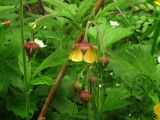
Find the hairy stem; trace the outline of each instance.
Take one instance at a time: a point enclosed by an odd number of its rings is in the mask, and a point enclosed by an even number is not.
[[[25,97],[26,111],[26,120],[29,120],[29,96],[27,92],[28,90],[27,74],[27,68],[26,64],[27,64],[25,52],[24,47],[23,49],[24,43],[24,24],[23,9],[23,0],[20,0],[20,7],[19,11],[20,15],[20,24],[21,38],[22,49],[23,61],[23,65],[24,79],[24,91]]]

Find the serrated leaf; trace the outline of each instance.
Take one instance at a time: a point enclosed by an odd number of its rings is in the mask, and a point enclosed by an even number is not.
[[[126,101],[125,98],[127,94],[127,91],[124,89],[118,88],[114,88],[108,91],[108,93],[107,98],[106,96],[105,101],[102,108],[102,112],[110,111],[122,108],[130,104],[129,103],[129,102]]]
[[[124,79],[128,78],[129,79],[133,79],[140,75],[149,77],[149,78],[153,80],[157,80],[158,78],[156,65],[154,59],[151,55],[150,50],[150,48],[146,47],[148,48],[138,46],[134,46],[134,47],[129,48],[120,52],[117,54],[112,54],[110,58],[111,61],[110,66],[114,71],[115,73]]]
[[[86,0],[82,1],[78,9],[77,10],[77,15],[75,15],[79,18],[78,19],[77,21],[82,22],[83,18],[90,14],[92,11],[94,5],[96,1],[94,0]]]
[[[62,15],[70,17],[73,17],[75,13],[75,10],[72,8],[76,8],[72,5],[70,5],[64,2],[57,0],[46,0],[46,2],[57,7],[58,9],[59,7],[59,14],[57,15]]]

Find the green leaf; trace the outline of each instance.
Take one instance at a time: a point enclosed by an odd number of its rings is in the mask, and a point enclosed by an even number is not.
[[[20,75],[18,66],[18,62],[17,58],[20,51],[20,46],[19,42],[17,38],[10,39],[8,33],[9,35],[10,31],[4,31],[4,30],[1,26],[0,29],[0,57],[1,55],[0,64],[0,94],[3,94],[7,93],[8,88],[11,83],[14,87],[22,88],[20,80]],[[16,82],[19,84],[14,84],[14,82]]]
[[[24,95],[20,94],[19,94],[15,96],[12,96],[11,98],[11,96],[7,98],[7,108],[9,111],[13,111],[15,115],[22,117],[20,118],[25,118],[27,116],[26,111],[25,99],[23,98],[25,98]],[[34,101],[32,100],[34,99],[30,99],[29,110],[29,112],[32,116],[33,114],[36,109],[36,105]]]
[[[17,3],[17,0],[0,0],[0,4],[13,4]]]
[[[148,91],[150,92],[148,94],[151,99],[154,103],[155,104],[159,103],[160,99],[159,101],[159,97],[158,94],[152,91]]]
[[[0,13],[3,14],[1,12],[9,11],[14,9],[14,6],[0,6]]]
[[[102,108],[102,112],[110,111],[122,108],[130,104],[129,103],[129,102],[126,101],[125,98],[127,95],[127,91],[125,89],[119,88],[114,88],[108,91],[108,93],[107,98],[106,96],[105,101]]]
[[[147,1],[143,0],[136,0],[132,1],[124,0],[117,0],[114,2],[112,2],[105,7],[104,8],[100,14],[101,15],[103,15],[107,12],[118,8],[123,9],[127,8],[136,4],[139,4]]]
[[[67,53],[66,51],[62,50],[58,50],[54,52],[42,62],[39,66],[35,71],[33,75],[33,78],[42,71],[42,70],[50,67],[54,67],[67,63],[68,58]]]
[[[20,44],[20,40],[16,38],[20,38],[18,31],[12,30],[14,31],[9,30],[5,30],[2,28],[0,28],[0,35],[2,35],[0,38],[0,54],[1,58],[0,61],[9,58],[13,58],[17,57],[20,52],[21,45]],[[13,32],[15,33],[12,33]]]
[[[27,1],[31,4],[37,3],[39,1],[37,0],[29,0]]]
[[[100,24],[99,29],[100,27],[100,32],[101,32],[103,36],[102,35],[104,42],[104,46],[108,47],[117,42],[125,38],[126,37],[127,37],[133,34],[134,31],[130,28],[121,28],[123,27],[112,28],[111,25],[107,24],[103,22],[104,23]],[[97,31],[95,27],[91,28],[89,30],[90,37],[91,35],[94,39],[95,44],[96,43]]]
[[[59,15],[70,17],[73,17],[75,13],[75,8],[74,10],[75,6],[76,5],[70,5],[64,2],[62,2],[58,0],[46,0],[46,2],[57,7],[58,9],[58,13],[60,13],[56,15],[60,16]],[[56,10],[57,12],[57,9]]]
[[[146,47],[134,46],[132,47],[122,51],[117,54],[112,54],[110,57],[110,67],[114,70],[115,74],[116,74],[124,79],[133,79],[138,77],[136,76],[146,76],[153,80],[158,80],[158,77],[156,65],[154,59],[151,54],[150,52],[150,48]]]
[[[113,2],[107,5],[103,10],[101,14],[105,14],[104,13],[117,8],[118,7],[120,7],[126,5],[126,3],[129,3],[128,0],[118,0],[115,2]]]
[[[0,84],[1,82],[0,87],[0,95],[6,94],[8,90],[9,85],[11,84],[15,87],[17,87],[21,89],[23,88],[22,86],[22,82],[20,78],[21,77],[19,71],[18,66],[17,59],[9,59],[11,60],[7,59],[9,60],[0,61]]]
[[[104,42],[105,46],[109,46],[113,44],[114,43],[115,43],[120,40],[121,40],[126,37],[132,35],[130,34],[134,34],[133,33],[132,29],[128,28],[114,28],[116,29],[109,27],[111,28],[106,29],[106,31],[104,33],[105,37],[104,35],[104,39],[105,41]]]
[[[156,26],[153,36],[153,43],[151,51],[151,54],[154,55],[156,44],[159,36],[160,30],[159,32],[160,24],[160,20],[155,23],[156,25]]]
[[[30,84],[33,85],[52,85],[54,83],[52,78],[45,76],[41,76],[43,77],[40,77],[36,79],[30,81]]]
[[[82,22],[83,19],[92,12],[93,6],[94,6],[96,1],[94,0],[85,0],[83,1],[82,1],[78,9],[77,10],[77,15],[76,15],[78,20],[76,21]]]

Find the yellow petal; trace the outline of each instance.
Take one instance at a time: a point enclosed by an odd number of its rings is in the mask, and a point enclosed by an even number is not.
[[[92,63],[96,61],[97,61],[96,51],[94,49],[90,48],[91,49],[88,49],[83,59],[84,61],[88,63]]]
[[[159,6],[160,6],[160,0],[155,0],[154,3]]]
[[[70,52],[69,59],[75,62],[79,62],[82,61],[82,56],[83,58],[82,53],[82,52],[80,48],[75,48]]]
[[[158,105],[157,103],[154,107],[154,111],[158,118],[160,118],[160,102]]]

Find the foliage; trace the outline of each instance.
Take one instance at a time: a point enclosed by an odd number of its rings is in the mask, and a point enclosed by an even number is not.
[[[43,1],[39,0],[33,0],[23,1],[24,9],[24,35],[25,43],[31,40],[41,40],[47,47],[40,48],[36,51],[33,57],[29,60],[27,54],[23,55],[21,40],[21,31],[19,5],[20,0],[0,0],[0,112],[0,119],[7,120],[20,120],[27,119],[33,120],[37,119],[43,105],[52,85],[56,84],[56,78],[62,65],[67,65],[69,69],[65,73],[64,77],[57,91],[53,101],[48,111],[46,120],[102,120],[150,120],[156,118],[154,111],[154,105],[159,104],[160,90],[160,61],[157,60],[160,54],[159,49],[160,37],[159,33],[160,19],[159,21],[160,6],[156,5],[153,0],[106,0],[96,15],[93,9],[97,1],[95,0],[47,0]],[[84,32],[83,42],[87,40],[91,44],[88,44],[90,51],[94,48],[96,62],[92,64],[85,63],[84,61],[80,62],[74,62],[69,60],[69,55],[73,49],[79,47],[83,54],[88,50],[84,44],[74,45],[76,39],[80,32]],[[78,98],[81,91],[89,91],[92,95],[91,100],[86,104]],[[83,88],[79,91],[74,91],[72,84],[77,80]],[[102,63],[98,59],[102,57],[107,57],[109,61]],[[88,82],[88,77],[94,77],[92,84]],[[28,101],[28,105],[26,102],[26,95],[29,96]],[[88,59],[92,59],[92,55],[88,54]],[[27,115],[26,106],[30,107]],[[26,70],[24,66],[24,57],[26,62]],[[26,81],[23,80],[26,76]]]

